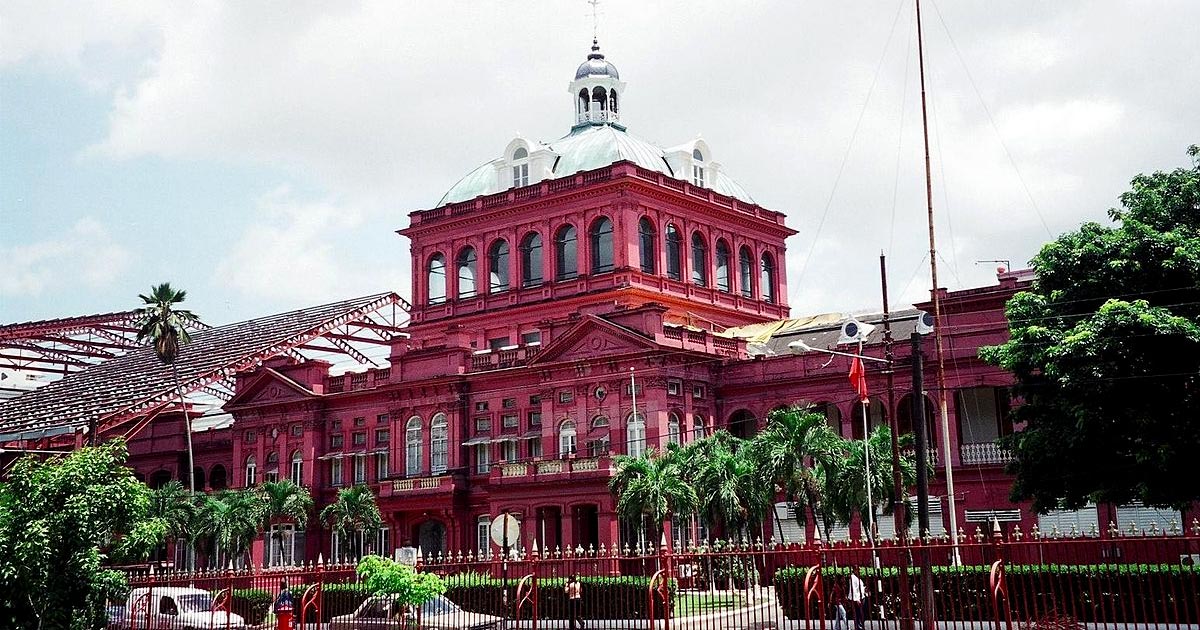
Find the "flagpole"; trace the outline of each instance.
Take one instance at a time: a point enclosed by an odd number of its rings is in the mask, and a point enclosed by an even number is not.
[[[874,545],[874,508],[872,494],[869,443],[869,398],[865,397],[861,397],[861,403],[863,407],[863,422],[864,436],[863,440],[865,461],[865,475],[868,507],[867,514],[868,537],[873,549]],[[860,339],[859,343],[858,354],[861,355],[863,351],[863,343]],[[865,373],[863,377],[865,381]]]

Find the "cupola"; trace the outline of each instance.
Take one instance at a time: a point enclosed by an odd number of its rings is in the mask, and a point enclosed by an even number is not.
[[[620,81],[619,73],[614,65],[607,61],[600,51],[598,41],[594,39],[591,51],[586,60],[577,69],[574,81],[570,84],[569,91],[573,95],[576,126],[597,125],[620,123],[620,102],[624,93],[625,83]]]

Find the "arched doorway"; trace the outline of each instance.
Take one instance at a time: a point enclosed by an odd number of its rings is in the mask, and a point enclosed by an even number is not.
[[[432,520],[428,520],[421,523],[417,526],[416,538],[418,547],[424,557],[428,557],[446,552],[446,530],[444,524],[438,521]]]
[[[730,417],[727,424],[729,433],[735,437],[743,439],[748,439],[754,436],[757,432],[757,421],[754,415],[750,411],[742,409],[736,412]]]
[[[226,468],[222,464],[217,464],[213,466],[209,475],[209,485],[214,490],[222,490],[226,489],[228,485]]]
[[[171,480],[171,475],[169,471],[164,470],[160,470],[151,474],[149,485],[151,489],[159,489]]]

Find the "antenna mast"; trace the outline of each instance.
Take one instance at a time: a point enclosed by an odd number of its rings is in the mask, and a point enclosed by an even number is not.
[[[924,157],[930,266],[933,313],[935,321],[934,334],[938,367],[937,372],[942,440],[943,446],[951,541],[954,546],[954,564],[959,563],[956,503],[953,479],[951,446],[949,432],[947,397],[948,393],[945,378],[940,292],[938,280],[930,153],[927,112],[920,0],[915,0],[917,31]],[[923,395],[923,392],[914,392],[914,395]]]

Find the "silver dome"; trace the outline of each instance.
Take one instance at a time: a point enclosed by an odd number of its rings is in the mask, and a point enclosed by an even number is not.
[[[600,51],[597,40],[594,40],[592,48],[587,60],[578,67],[575,77],[576,80],[591,76],[608,76],[614,79],[619,79],[619,73],[615,66],[609,62],[605,60],[604,56]]]

